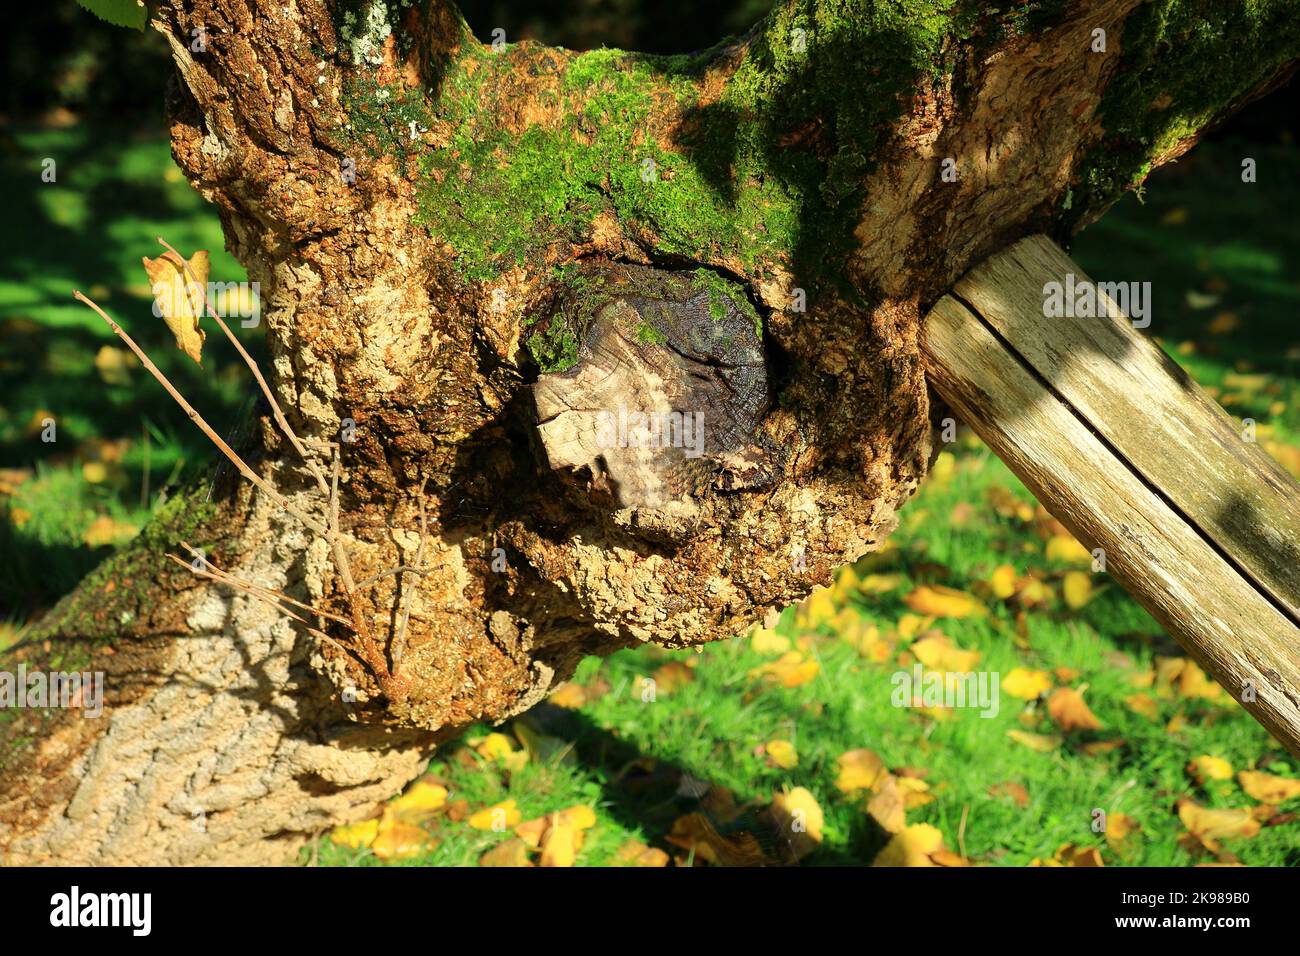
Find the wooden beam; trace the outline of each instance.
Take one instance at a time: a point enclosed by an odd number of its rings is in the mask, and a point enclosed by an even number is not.
[[[927,316],[923,338],[927,369],[933,387],[1087,548],[1105,550],[1106,570],[1236,699],[1295,755],[1300,752],[1300,485],[1240,432],[1224,412],[1124,316],[1045,317],[1047,284],[1071,281],[1076,289],[1090,279],[1049,239],[1034,236],[1003,251],[970,272]]]

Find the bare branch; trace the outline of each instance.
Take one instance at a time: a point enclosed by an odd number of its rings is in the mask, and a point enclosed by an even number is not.
[[[217,323],[248,366],[271,407],[276,422],[308,467],[322,492],[327,493],[326,480],[318,464],[308,454],[306,449],[290,425],[259,367],[221,317],[211,308],[205,287],[199,283],[188,262],[176,249],[159,236],[157,241],[176,256],[191,284],[199,286],[202,297],[202,304],[208,315]]]
[[[278,505],[309,528],[319,534],[329,536],[329,531],[318,522],[288,503],[275,489],[252,469],[211,427],[180,393],[127,333],[94,302],[79,291],[73,291],[74,298],[91,307],[132,351],[146,368],[182,408],[190,418],[247,479],[266,494]]]

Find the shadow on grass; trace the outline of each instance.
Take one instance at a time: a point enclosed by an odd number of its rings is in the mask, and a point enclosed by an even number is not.
[[[618,737],[581,712],[544,703],[528,711],[527,719],[547,734],[573,743],[573,754],[588,775],[601,781],[604,806],[624,828],[643,831],[648,841],[675,856],[685,856],[683,849],[666,841],[677,818],[694,813],[702,814],[714,830],[728,842],[742,842],[750,836],[772,864],[790,863],[789,840],[764,812],[772,797],[767,789],[734,793],[738,813],[733,820],[710,811],[703,800],[711,777],[708,766],[687,766],[663,754],[657,754]],[[833,844],[825,843],[800,862],[820,866],[860,866],[872,860],[887,841],[887,835],[866,813],[854,815],[850,830]]]

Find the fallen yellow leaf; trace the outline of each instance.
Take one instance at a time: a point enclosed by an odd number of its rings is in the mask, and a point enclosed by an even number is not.
[[[543,867],[554,867],[563,868],[572,867],[576,859],[578,847],[578,830],[563,819],[553,821],[546,831],[541,842],[541,855],[539,863]]]
[[[943,849],[943,837],[941,831],[929,824],[912,824],[892,837],[888,844],[881,850],[872,863],[872,867],[931,867],[937,865],[930,856]]]
[[[843,753],[837,760],[839,771],[835,786],[842,792],[850,794],[863,789],[875,791],[888,773],[882,761],[876,753],[866,748],[860,748]]]
[[[1252,838],[1259,833],[1260,825],[1246,809],[1211,809],[1201,806],[1190,800],[1183,799],[1177,804],[1179,817],[1192,836],[1210,851],[1217,853],[1221,849],[1219,840],[1234,838]]]
[[[912,652],[928,669],[964,673],[972,671],[979,661],[980,655],[979,651],[967,651],[957,647],[947,636],[937,632],[930,632],[910,647]]]
[[[534,865],[529,858],[528,849],[524,842],[518,839],[512,839],[503,842],[483,854],[479,860],[479,867],[530,867]]]
[[[622,845],[617,852],[616,859],[623,864],[638,867],[666,867],[670,859],[669,855],[660,848],[652,848],[637,840],[631,839]]]
[[[1058,688],[1048,697],[1047,708],[1050,717],[1061,729],[1067,732],[1075,730],[1094,730],[1100,728],[1101,724],[1083,700],[1082,691],[1071,688]]]
[[[778,656],[787,652],[791,649],[791,643],[788,637],[778,634],[775,630],[759,627],[753,633],[751,640],[751,647],[754,652],[766,656]]]
[[[381,859],[403,859],[418,856],[429,847],[429,836],[421,827],[409,823],[393,821],[386,817],[381,823],[378,834],[370,845],[371,852]]]
[[[1106,822],[1105,838],[1109,846],[1116,851],[1124,851],[1134,835],[1141,832],[1141,826],[1132,816],[1119,812],[1108,814]]]
[[[822,809],[811,792],[802,786],[775,794],[771,808],[771,818],[787,842],[796,858],[801,859],[817,847],[823,840],[824,817]]]
[[[869,800],[866,808],[869,815],[887,832],[896,834],[902,832],[906,826],[904,797],[899,788],[897,778],[887,774],[877,792]]]
[[[1067,606],[1072,609],[1077,610],[1085,606],[1092,597],[1092,581],[1090,575],[1082,571],[1073,570],[1066,573],[1062,582],[1062,596]]]
[[[1001,690],[1014,697],[1025,700],[1035,699],[1052,687],[1052,678],[1048,672],[1039,670],[1030,670],[1017,667],[1008,672],[1001,682]]]
[[[336,827],[330,834],[330,838],[334,843],[354,849],[369,846],[378,834],[379,824],[378,817],[354,823]]]
[[[445,806],[448,793],[447,789],[441,785],[428,780],[419,780],[402,795],[389,804],[386,812],[405,817],[409,822],[432,815]]]
[[[1200,783],[1204,784],[1208,780],[1227,780],[1232,778],[1234,772],[1229,762],[1222,758],[1209,755],[1202,755],[1195,758],[1188,763],[1186,769],[1187,773]]]
[[[114,544],[134,536],[139,530],[136,526],[127,522],[120,522],[106,515],[101,515],[94,520],[82,534],[82,541],[91,548]]]
[[[988,611],[976,597],[964,591],[938,585],[920,585],[903,598],[904,603],[913,611],[919,614],[941,617],[962,618],[987,615]]]
[[[1016,592],[1017,576],[1014,566],[1004,563],[995,569],[989,581],[991,593],[1000,600],[1008,599]]]
[[[779,682],[784,688],[794,688],[811,682],[819,672],[819,664],[814,660],[806,659],[800,651],[789,651],[777,661],[761,666],[750,671],[751,679],[758,678]]]
[[[516,805],[516,801],[512,798],[483,809],[471,815],[467,821],[468,825],[475,829],[502,832],[506,829],[516,825],[521,821],[522,816]]]
[[[765,753],[775,766],[782,769],[791,769],[798,765],[798,757],[794,745],[789,741],[777,739],[768,742],[765,746]]]
[[[1131,695],[1125,698],[1125,705],[1132,711],[1153,721],[1158,718],[1158,703],[1152,695],[1139,693]]]
[[[1063,738],[1058,735],[1046,735],[1013,729],[1006,732],[1008,737],[1032,750],[1039,752],[1049,752],[1058,748],[1063,744]]]
[[[1257,771],[1242,771],[1238,776],[1238,780],[1243,790],[1253,799],[1270,804],[1279,804],[1296,797],[1300,795],[1300,780],[1278,776],[1273,774]]]
[[[829,623],[834,617],[838,608],[831,589],[822,587],[815,590],[798,606],[795,619],[796,625],[801,628],[808,629],[814,629],[824,623]]]
[[[1079,563],[1090,564],[1092,560],[1091,552],[1074,537],[1067,535],[1055,535],[1049,539],[1045,549],[1045,555],[1048,560],[1066,563]]]

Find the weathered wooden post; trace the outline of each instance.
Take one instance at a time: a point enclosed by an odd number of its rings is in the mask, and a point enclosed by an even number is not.
[[[1044,236],[1023,239],[970,271],[931,311],[924,326],[927,373],[935,389],[1086,547],[1104,551],[1105,567],[1207,671],[1294,754],[1300,754],[1300,486],[1240,430],[1227,414],[1102,294],[1093,317],[1047,318],[1044,306],[1049,282],[1080,288],[1091,281],[1063,251]]]

